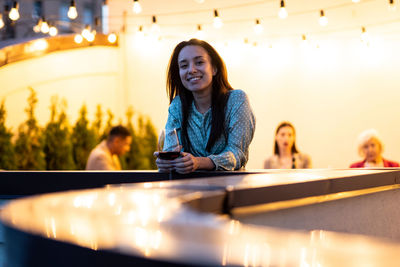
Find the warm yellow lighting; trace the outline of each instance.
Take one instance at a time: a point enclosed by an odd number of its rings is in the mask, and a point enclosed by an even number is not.
[[[38,23],[33,27],[33,31],[36,33],[39,33],[41,30],[42,23],[42,19],[41,17],[38,21]]]
[[[352,0],[352,2],[356,3],[360,2],[360,0]]]
[[[78,34],[74,36],[74,39],[75,43],[79,44],[82,43],[83,39],[82,35]]]
[[[94,29],[93,31],[88,34],[86,39],[88,40],[86,41],[93,42],[95,38],[96,32]]]
[[[112,33],[108,35],[108,41],[111,43],[115,43],[117,39],[117,38],[116,34]]]
[[[11,8],[9,15],[9,18],[14,21],[19,19],[20,17],[19,11],[18,10],[19,6],[18,2],[14,1],[13,4],[12,10]]]
[[[260,23],[259,19],[256,19],[256,22],[254,28],[255,33],[259,35],[260,34],[263,32],[263,28],[261,24]]]
[[[87,25],[86,26],[84,29],[81,34],[83,38],[88,39],[91,33],[90,32],[90,27],[91,26]]]
[[[155,34],[158,34],[160,32],[160,28],[158,24],[157,25],[157,20],[155,16],[152,16],[152,21],[151,32]]]
[[[326,26],[328,24],[328,20],[326,16],[325,15],[323,10],[320,10],[320,17],[319,22],[321,26]]]
[[[223,25],[222,19],[219,17],[218,12],[217,10],[214,10],[214,13],[213,26],[218,29],[222,27]]]
[[[4,27],[4,23],[3,18],[1,13],[0,15],[0,29]]]
[[[32,45],[32,50],[35,51],[43,51],[47,49],[48,47],[48,42],[44,39],[41,39],[34,41]]]
[[[70,19],[75,19],[79,16],[78,15],[76,7],[75,2],[74,0],[71,0],[70,6],[67,14]]]
[[[280,5],[280,9],[278,14],[279,18],[283,19],[287,18],[288,14],[285,8],[285,4],[284,0],[281,0]]]
[[[49,35],[52,36],[56,36],[58,33],[58,31],[56,27],[55,26],[51,26],[49,29]]]
[[[394,0],[389,0],[389,6],[388,7],[389,11],[396,11],[396,6]]]
[[[205,35],[204,30],[203,32],[202,28],[200,24],[198,25],[197,26],[197,32],[195,34],[195,38],[202,40],[204,39]]]
[[[133,0],[133,11],[136,15],[137,14],[141,13],[142,9],[142,8],[138,0]]]
[[[46,34],[49,33],[49,26],[48,24],[44,19],[41,24],[41,32]]]
[[[361,37],[361,41],[367,44],[368,46],[369,42],[369,37],[367,32],[366,31],[365,27],[362,27]]]
[[[205,0],[195,0],[196,2],[201,4],[205,2]]]
[[[137,37],[140,38],[144,38],[143,26],[139,26],[138,30],[136,34]]]

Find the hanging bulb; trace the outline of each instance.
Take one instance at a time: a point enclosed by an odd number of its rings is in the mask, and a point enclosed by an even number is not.
[[[108,41],[112,44],[116,42],[117,41],[117,37],[116,34],[112,33],[110,35],[109,33],[107,40],[108,38]]]
[[[82,43],[83,39],[82,35],[78,34],[77,33],[74,37],[74,39],[75,43],[79,44]]]
[[[361,29],[361,41],[367,44],[369,43],[369,37],[367,31],[366,33],[366,29],[367,28],[363,27]]]
[[[0,29],[4,27],[4,23],[3,18],[1,12],[0,14]]]
[[[158,34],[160,32],[160,28],[158,24],[157,25],[157,21],[156,16],[152,16],[152,21],[151,32],[156,33],[154,34]]]
[[[49,26],[45,19],[42,19],[41,27],[40,28],[41,32],[46,34],[49,33]]]
[[[321,26],[326,26],[328,24],[328,20],[326,16],[325,15],[323,10],[320,10],[320,15],[319,22]]]
[[[285,8],[285,4],[284,0],[281,0],[280,5],[280,9],[278,14],[279,18],[283,19],[287,18],[288,14]]]
[[[357,3],[361,1],[359,0],[352,0],[353,3]]]
[[[194,1],[201,4],[205,2],[205,0],[196,0]]]
[[[49,31],[49,35],[52,36],[56,36],[58,33],[58,31],[56,27],[54,26],[50,26]]]
[[[307,46],[308,43],[307,38],[305,34],[303,34],[302,37],[302,44],[303,46]]]
[[[33,30],[35,33],[39,33],[41,31],[42,19],[43,18],[39,18],[38,22],[34,27],[33,25]]]
[[[86,25],[81,34],[83,38],[87,39],[90,38],[90,34],[91,34],[90,30],[90,26],[88,25]]]
[[[95,39],[96,32],[94,29],[91,33],[90,31],[89,34],[88,34],[86,39],[88,40],[86,41],[93,42]]]
[[[394,0],[389,0],[389,6],[388,7],[389,11],[395,11],[396,10],[396,6],[394,2]]]
[[[137,14],[141,13],[142,9],[142,8],[138,0],[133,0],[133,11],[136,15]]]
[[[201,24],[197,25],[197,32],[195,33],[195,37],[198,39],[203,40],[205,36],[205,34],[203,30],[202,29],[201,25],[199,25]]]
[[[259,35],[260,34],[263,32],[263,28],[261,24],[260,23],[259,19],[256,19],[254,29],[255,33]]]
[[[14,1],[13,4],[13,6],[9,13],[9,18],[14,21],[18,20],[20,17],[19,10],[18,12],[19,6],[19,5],[17,1]]]
[[[144,38],[144,34],[143,27],[144,26],[140,25],[136,34],[137,37],[140,38]]]
[[[222,19],[219,17],[218,12],[215,8],[214,13],[213,26],[218,29],[222,27],[223,25]]]
[[[75,1],[73,0],[71,0],[69,9],[67,14],[70,19],[72,19],[72,20],[77,18],[78,16],[77,10],[76,8]]]

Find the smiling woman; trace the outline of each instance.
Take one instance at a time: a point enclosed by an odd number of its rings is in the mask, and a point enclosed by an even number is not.
[[[206,170],[237,170],[243,168],[248,160],[248,148],[253,137],[255,126],[255,119],[246,94],[241,90],[233,90],[228,81],[225,64],[214,48],[204,41],[192,39],[179,43],[175,48],[170,60],[167,78],[167,85],[170,102],[168,119],[166,129],[176,129],[182,147],[181,156],[173,160],[166,160],[157,158],[156,162],[160,171],[176,171],[180,173],[188,173],[199,169]],[[164,144],[164,150],[168,150],[171,142],[167,137]],[[159,153],[155,152],[155,156],[159,157]]]

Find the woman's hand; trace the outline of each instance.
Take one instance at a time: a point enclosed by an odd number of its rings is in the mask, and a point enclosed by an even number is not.
[[[180,152],[182,156],[172,161],[175,168],[176,172],[183,174],[185,174],[196,171],[199,167],[199,158],[196,157],[189,153],[184,152]]]
[[[174,165],[171,160],[164,160],[159,158],[159,152],[157,151],[153,153],[154,157],[157,157],[156,162],[157,167],[160,172],[169,172],[175,169]]]

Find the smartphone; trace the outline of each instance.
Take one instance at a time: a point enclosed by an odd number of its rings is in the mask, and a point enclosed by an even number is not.
[[[178,151],[160,151],[158,157],[161,159],[168,160],[172,160],[178,158],[180,156],[180,152]]]

